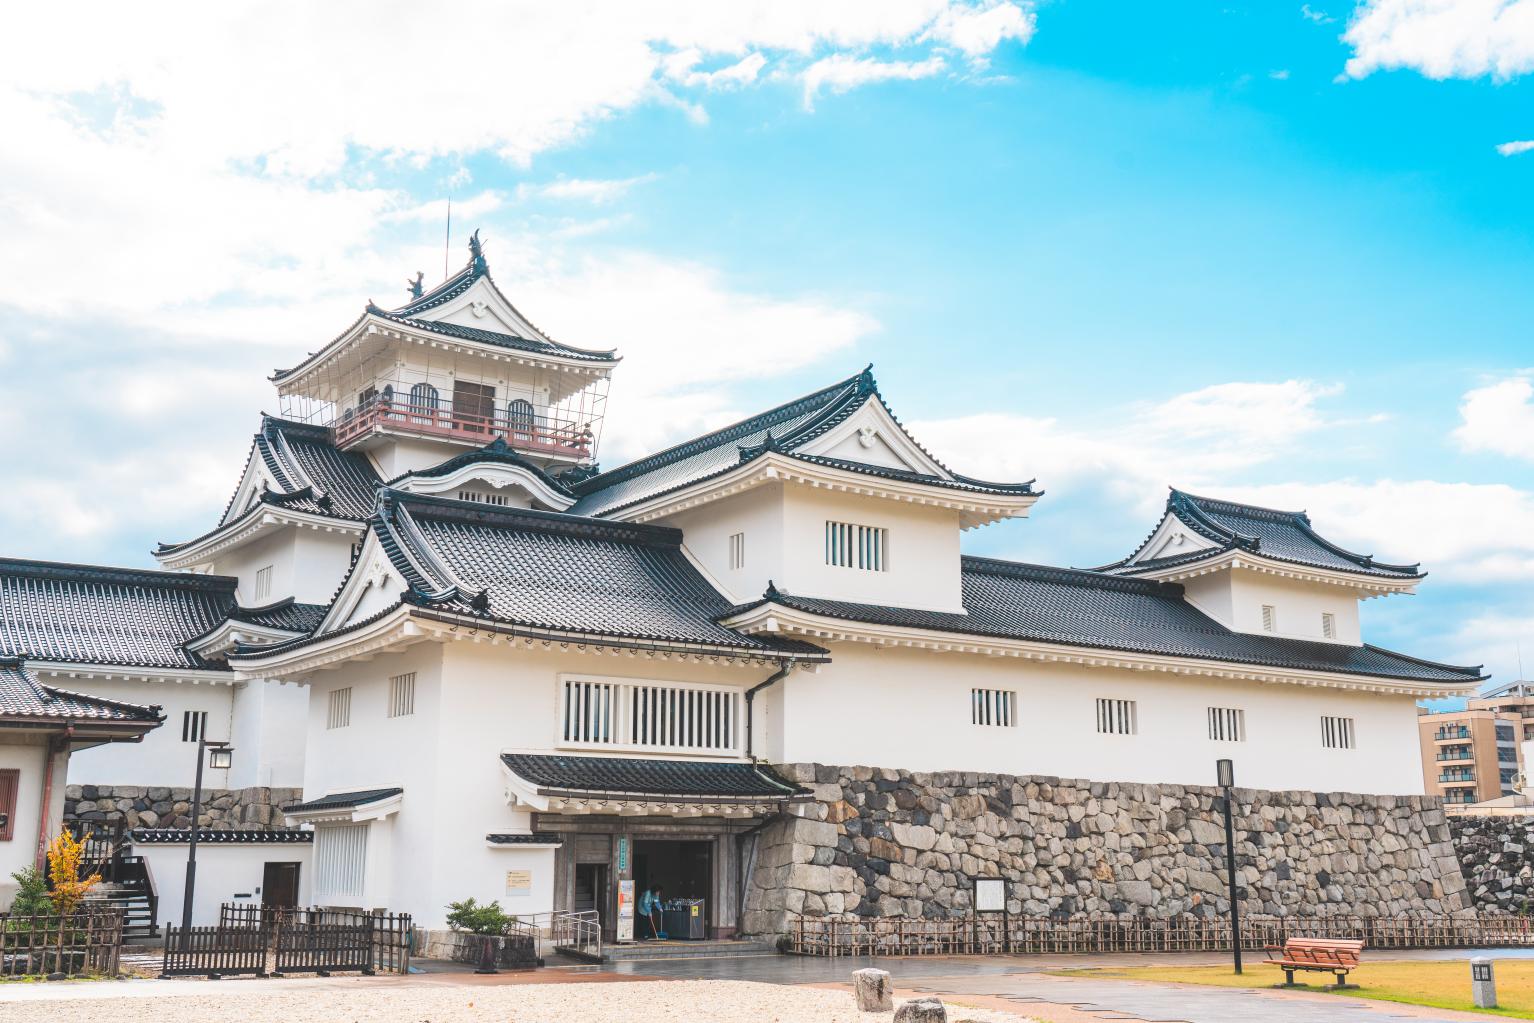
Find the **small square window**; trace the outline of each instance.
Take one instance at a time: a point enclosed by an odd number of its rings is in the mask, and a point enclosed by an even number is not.
[[[1244,710],[1239,708],[1229,708],[1211,707],[1207,709],[1209,739],[1214,741],[1245,742]]]
[[[1356,749],[1354,719],[1349,717],[1324,716],[1321,718],[1323,747],[1333,749]]]
[[[1262,627],[1264,631],[1272,632],[1276,630],[1276,609],[1274,605],[1262,605],[1261,614]]]
[[[267,601],[271,598],[273,577],[273,566],[269,565],[257,570],[254,581],[254,594],[253,599],[255,603],[260,604]]]
[[[1132,735],[1137,734],[1137,710],[1136,701],[1130,700],[1097,698],[1096,702],[1097,712],[1097,732],[1104,734]]]
[[[185,711],[183,717],[182,742],[198,742],[206,736],[207,711]]]
[[[1016,724],[1016,691],[975,688],[971,690],[972,724],[994,726],[1012,726]]]
[[[394,718],[412,715],[414,710],[414,701],[416,674],[411,672],[391,677],[390,682],[390,694],[389,717]]]
[[[335,729],[350,726],[352,687],[345,687],[331,691],[328,702],[327,729]]]
[[[1327,639],[1335,639],[1337,634],[1336,629],[1335,615],[1331,612],[1323,612],[1321,616],[1322,636]]]

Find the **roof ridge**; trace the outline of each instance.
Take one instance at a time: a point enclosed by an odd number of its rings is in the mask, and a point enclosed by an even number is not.
[[[1444,662],[1437,662],[1401,653],[1375,644],[1363,643],[1361,647],[1386,655],[1429,667],[1438,668],[1447,668],[1477,675],[1483,681],[1492,677],[1484,673],[1484,664],[1472,666],[1462,665],[1451,665]]]
[[[380,500],[435,518],[494,527],[515,527],[530,528],[553,535],[577,535],[658,546],[681,547],[682,530],[648,523],[634,523],[525,508],[506,507],[463,501],[437,495],[417,494],[387,486],[380,489]]]
[[[1178,498],[1193,502],[1198,505],[1207,505],[1232,514],[1241,514],[1259,518],[1269,518],[1276,521],[1284,519],[1309,521],[1308,513],[1301,511],[1290,511],[1265,507],[1226,499],[1201,496],[1173,487],[1168,500],[1170,509],[1172,502]]]
[[[1183,590],[1179,584],[1109,574],[1097,570],[1047,565],[980,556],[962,555],[960,567],[973,569],[979,573],[1055,581],[1071,585],[1078,585],[1157,595],[1164,595]]]
[[[218,591],[227,590],[232,593],[238,582],[237,577],[141,568],[95,565],[5,557],[0,557],[0,576],[5,574],[64,579],[83,578],[90,581],[133,583],[150,583],[192,590]]]
[[[590,477],[577,485],[577,493],[585,496],[705,450],[722,445],[770,425],[763,422],[776,416],[785,416],[798,407],[805,406],[814,407],[815,402],[829,402],[837,393],[857,384],[864,377],[870,375],[871,366],[859,373],[828,386],[733,423]]]

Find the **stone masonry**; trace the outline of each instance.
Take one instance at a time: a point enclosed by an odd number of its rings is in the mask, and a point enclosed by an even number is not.
[[[1534,817],[1498,817],[1456,816],[1449,819],[1472,904],[1483,912],[1534,913]]]
[[[1228,912],[1223,825],[1218,790],[1209,787],[1107,783],[1043,777],[794,764],[777,767],[785,776],[813,789],[816,800],[763,830],[747,891],[742,930],[759,935],[787,933],[796,915],[846,918],[892,916],[937,918],[969,914],[973,877],[1005,877],[1010,913],[1062,917],[1222,915]],[[1252,915],[1441,915],[1468,912],[1468,892],[1438,798],[1237,789],[1237,859],[1244,913]]]
[[[128,827],[190,827],[191,788],[142,786],[68,785],[66,789],[64,820],[91,820],[126,819]],[[205,789],[199,824],[203,827],[248,828],[285,827],[280,807],[301,800],[301,788],[251,787],[237,790]]]

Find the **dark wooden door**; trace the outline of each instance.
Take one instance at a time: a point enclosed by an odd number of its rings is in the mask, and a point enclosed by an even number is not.
[[[495,413],[495,386],[459,381],[454,381],[453,409],[459,428],[479,432],[489,432]]]
[[[299,862],[268,862],[264,864],[262,891],[262,906],[294,908],[298,905]]]

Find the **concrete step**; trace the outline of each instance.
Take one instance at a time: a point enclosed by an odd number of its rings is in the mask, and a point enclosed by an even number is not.
[[[603,961],[617,961],[715,957],[764,956],[778,954],[775,944],[769,942],[742,940],[708,940],[690,941],[677,940],[641,942],[619,945],[606,945],[603,949]]]

